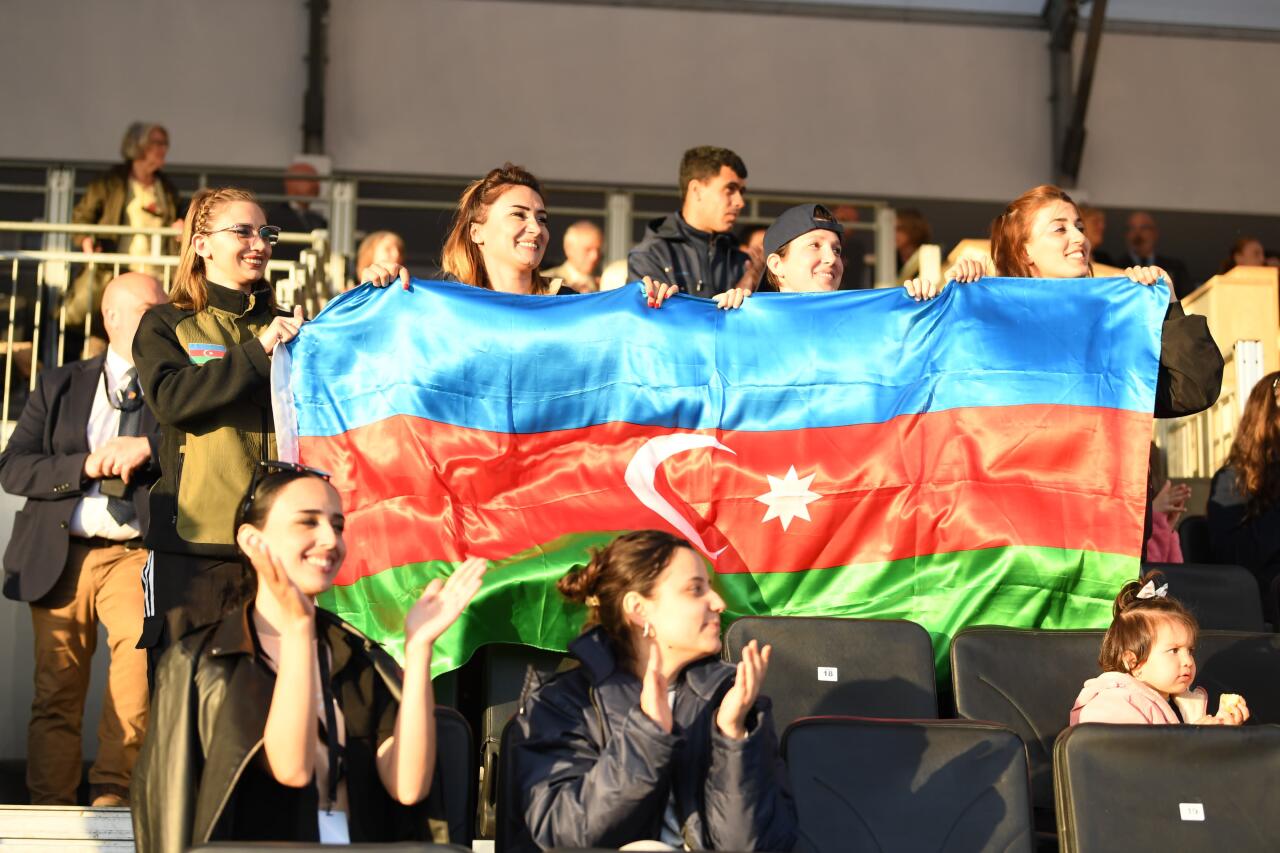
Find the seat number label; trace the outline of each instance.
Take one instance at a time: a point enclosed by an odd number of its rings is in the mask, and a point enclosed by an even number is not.
[[[838,681],[838,668],[834,667],[817,667],[817,678],[819,681],[834,682]]]
[[[1203,803],[1179,803],[1180,816],[1183,821],[1205,821],[1205,816]]]

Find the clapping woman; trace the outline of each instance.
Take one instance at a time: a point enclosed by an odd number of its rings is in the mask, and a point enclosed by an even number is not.
[[[582,665],[531,691],[516,719],[514,770],[527,832],[526,847],[614,847],[647,840],[669,845],[669,849],[790,850],[796,838],[796,817],[766,699],[761,693],[772,649],[748,644],[737,667],[720,661],[720,617],[725,603],[711,587],[703,559],[684,539],[653,530],[626,533],[558,582],[565,599],[588,605],[588,626],[569,648]]]
[[[481,585],[484,561],[468,559],[444,582],[433,580],[406,615],[404,675],[386,653],[337,616],[316,608],[313,597],[330,589],[346,553],[340,496],[322,473],[287,463],[263,462],[237,514],[236,543],[258,582],[254,596],[215,624],[188,634],[161,659],[148,736],[133,777],[134,831],[139,852],[175,853],[212,840],[370,842],[426,839],[429,829],[422,802],[429,792],[435,763],[434,705],[430,675],[433,642],[451,625]]]

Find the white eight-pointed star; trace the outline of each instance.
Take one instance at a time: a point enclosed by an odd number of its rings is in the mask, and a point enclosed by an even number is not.
[[[807,505],[822,496],[809,489],[815,475],[811,474],[803,478],[798,477],[795,467],[791,465],[785,477],[781,478],[767,475],[770,488],[769,492],[754,498],[768,507],[761,523],[776,518],[780,520],[783,530],[787,530],[791,521],[798,517],[810,521]]]

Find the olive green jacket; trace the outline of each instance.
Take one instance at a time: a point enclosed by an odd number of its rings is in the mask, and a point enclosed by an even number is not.
[[[161,427],[161,477],[151,491],[151,521],[146,544],[153,550],[235,560],[233,520],[259,461],[277,458],[270,390],[270,360],[257,337],[277,314],[269,283],[261,283],[249,294],[212,284],[208,285],[208,305],[199,312],[166,304],[153,307],[143,317],[134,341],[134,357],[144,395]]]

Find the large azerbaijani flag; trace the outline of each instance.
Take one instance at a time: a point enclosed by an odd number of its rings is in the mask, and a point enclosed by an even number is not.
[[[1118,586],[1138,573],[1160,330],[1169,291],[1117,279],[1054,281],[997,278],[947,289],[934,301],[917,303],[898,290],[755,296],[739,310],[723,312],[708,301],[678,295],[659,310],[647,308],[640,288],[556,298],[511,296],[451,283],[415,281],[412,290],[361,288],[332,301],[292,344],[289,371],[301,461],[332,472],[346,509],[348,556],[334,588],[321,602],[399,655],[404,613],[427,583],[473,553],[494,561],[479,596],[436,646],[435,674],[457,667],[485,642],[514,642],[561,650],[578,632],[585,612],[557,595],[554,581],[622,531],[659,527],[685,536],[706,556],[731,618],[751,614],[905,618],[929,630],[942,666],[951,636],[971,623],[1054,628],[1105,627]]]

